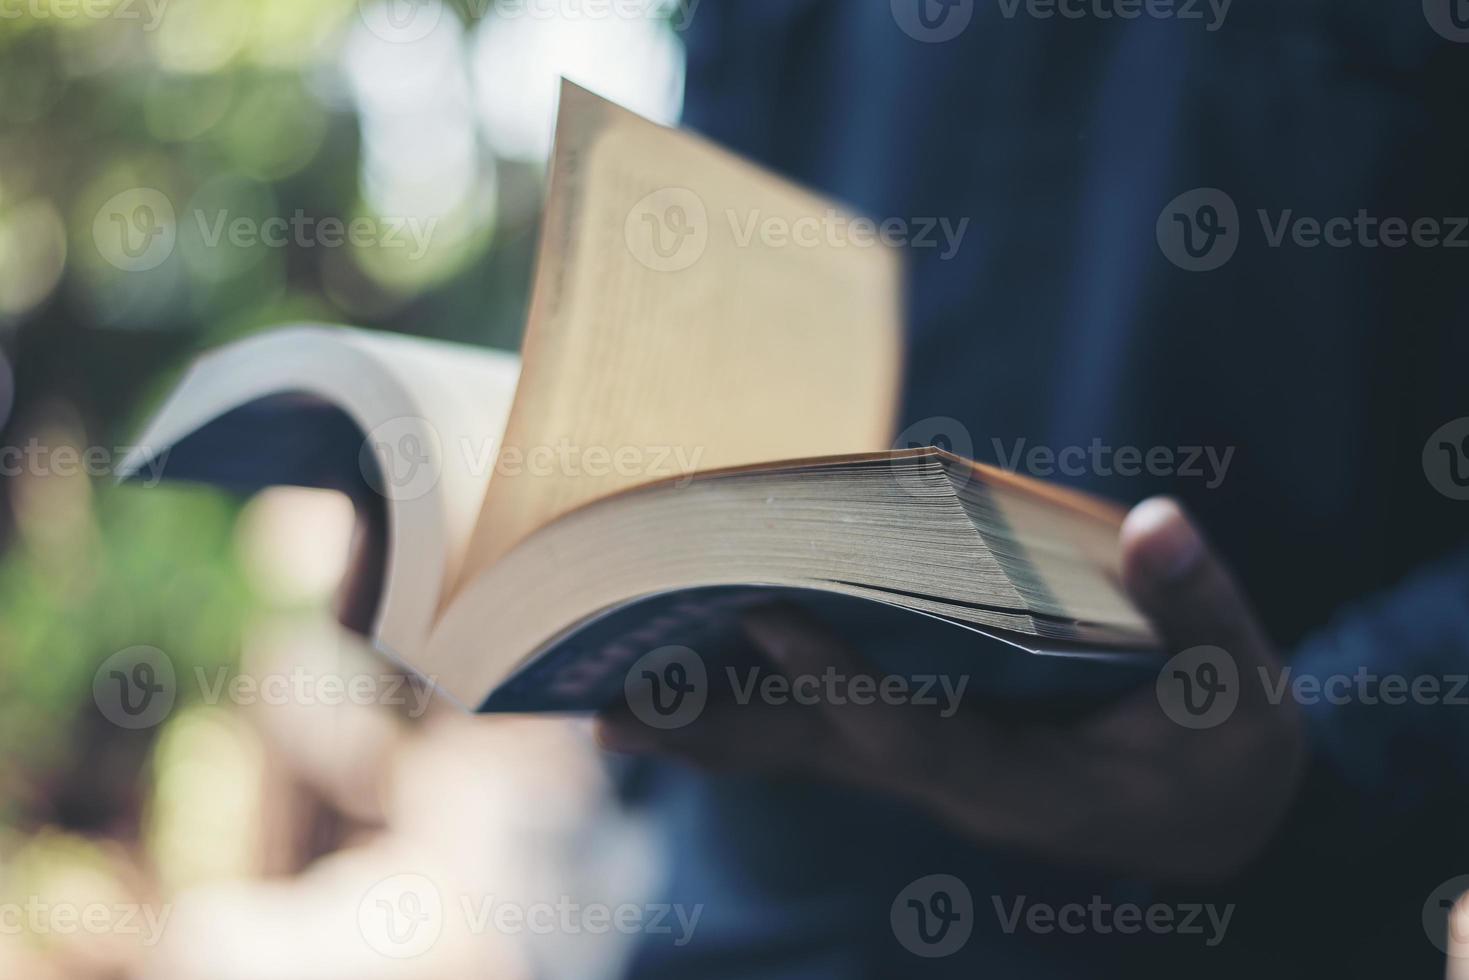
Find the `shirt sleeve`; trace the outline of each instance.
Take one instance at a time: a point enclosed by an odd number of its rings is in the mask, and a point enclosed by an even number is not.
[[[1469,548],[1412,576],[1397,588],[1346,608],[1322,629],[1306,639],[1268,695],[1292,699],[1300,706],[1313,759],[1287,837],[1289,847],[1331,853],[1370,838],[1398,839],[1406,849],[1421,847],[1430,852],[1446,852],[1460,832],[1450,824],[1461,818],[1469,799]]]

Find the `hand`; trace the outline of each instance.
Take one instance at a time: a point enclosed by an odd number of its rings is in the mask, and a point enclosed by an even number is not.
[[[943,716],[932,707],[894,704],[793,706],[711,703],[693,724],[667,732],[649,728],[622,709],[599,718],[599,739],[610,751],[663,753],[706,767],[833,779],[908,800],[980,843],[1025,848],[1050,858],[1161,878],[1219,878],[1238,870],[1266,844],[1293,797],[1305,756],[1300,724],[1288,701],[1270,704],[1258,673],[1279,668],[1273,649],[1232,577],[1176,503],[1160,497],[1137,506],[1122,526],[1123,582],[1173,652],[1207,644],[1225,649],[1238,666],[1240,698],[1231,716],[1216,727],[1195,730],[1178,725],[1166,714],[1152,685],[1078,724],[1006,724],[974,709]],[[830,667],[846,677],[877,674],[856,653],[796,611],[769,608],[747,616],[745,628],[763,655],[790,677],[821,675]]]

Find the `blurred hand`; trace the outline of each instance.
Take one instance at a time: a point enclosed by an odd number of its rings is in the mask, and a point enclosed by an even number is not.
[[[1240,700],[1232,715],[1218,726],[1196,731],[1169,720],[1152,685],[1083,722],[1069,725],[1003,723],[976,710],[961,710],[945,718],[933,707],[888,704],[834,705],[709,704],[697,720],[683,728],[658,732],[620,708],[599,718],[599,740],[611,751],[667,754],[705,767],[833,779],[908,800],[981,843],[1021,847],[1055,859],[1159,878],[1218,878],[1237,871],[1261,850],[1292,801],[1303,763],[1303,737],[1288,698],[1272,706],[1258,680],[1260,667],[1275,677],[1276,654],[1232,577],[1175,502],[1160,498],[1140,504],[1122,528],[1124,582],[1129,592],[1173,652],[1207,644],[1227,650],[1239,668]],[[830,667],[847,677],[880,675],[821,627],[794,610],[768,609],[749,614],[744,627],[761,652],[788,676],[821,675]]]

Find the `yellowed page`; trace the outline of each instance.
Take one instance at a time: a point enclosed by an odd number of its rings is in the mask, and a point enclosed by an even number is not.
[[[890,443],[901,369],[900,269],[894,251],[851,225],[834,206],[690,134],[659,127],[568,83],[563,90],[544,231],[523,355],[523,369],[496,477],[490,486],[471,545],[465,576],[484,568],[533,530],[574,507],[622,489],[686,472],[767,461],[885,449]]]

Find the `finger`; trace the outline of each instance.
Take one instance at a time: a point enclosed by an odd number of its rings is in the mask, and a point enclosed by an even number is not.
[[[813,617],[792,607],[776,606],[750,611],[741,622],[755,646],[795,684],[806,678],[807,688],[831,693],[819,702],[818,708],[834,732],[845,757],[844,771],[863,784],[904,792],[928,792],[934,785],[953,780],[955,767],[962,765],[972,772],[988,769],[989,759],[1000,740],[989,720],[973,712],[955,710],[958,705],[917,704],[907,698],[859,697],[855,679],[864,678],[867,692],[880,690],[885,675]]]
[[[773,678],[785,681],[766,666],[754,668],[749,678],[727,690],[713,691],[694,715],[670,726],[665,719],[650,725],[648,716],[624,702],[598,716],[596,736],[605,749],[619,753],[669,755],[709,767],[779,772],[796,770],[833,773],[844,772],[847,754],[837,744],[838,738],[820,705],[796,694],[789,684],[771,694],[765,684]]]
[[[829,671],[844,677],[875,674],[865,659],[814,617],[798,608],[784,605],[769,605],[750,610],[741,617],[741,627],[758,651],[789,678],[804,676],[821,677]]]
[[[1469,894],[1460,897],[1449,913],[1447,925],[1449,980],[1464,980],[1469,977]]]
[[[1160,497],[1143,501],[1125,518],[1121,533],[1123,581],[1132,598],[1158,629],[1170,650],[1178,651],[1205,644],[1220,647],[1239,659],[1255,662],[1269,660],[1269,643],[1240,587],[1197,528],[1174,500]]]
[[[808,614],[787,606],[769,606],[750,611],[742,619],[742,627],[757,649],[792,682],[820,692],[824,678],[840,679],[848,688],[853,678],[878,676],[869,664],[838,637]],[[848,699],[827,697],[820,700],[817,707],[844,740],[863,757],[874,758],[899,735],[894,729],[898,721],[893,712],[865,710],[878,705],[853,705]]]
[[[864,659],[809,615],[787,607],[771,607],[747,614],[742,623],[753,644],[789,682],[776,702],[767,702],[763,684],[750,684],[751,698],[742,702],[711,702],[693,723],[665,731],[647,726],[624,706],[599,718],[598,738],[609,751],[667,754],[710,767],[810,773],[890,792],[930,795],[934,785],[951,782],[960,744],[968,767],[976,770],[987,752],[971,729],[983,719],[960,719],[961,712],[943,712],[937,707],[881,702],[875,696],[858,699],[854,678],[872,678],[865,691],[877,691],[881,677]]]
[[[599,714],[595,727],[596,739],[605,750],[621,754],[668,756],[705,768],[777,774],[799,772],[836,775],[843,758],[834,741],[834,733],[820,714],[796,705],[773,706],[755,702],[710,702],[696,719],[678,728],[662,730],[647,725],[624,706]]]

